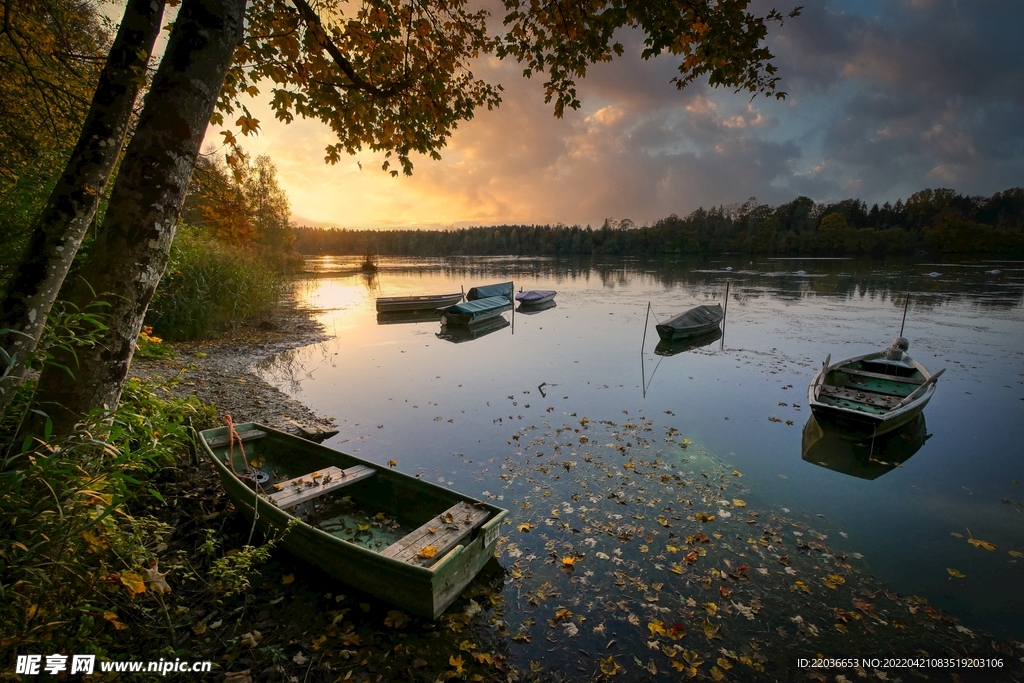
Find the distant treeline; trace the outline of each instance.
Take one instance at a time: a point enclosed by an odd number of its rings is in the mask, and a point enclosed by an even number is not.
[[[507,225],[439,231],[413,230],[374,231],[297,227],[296,249],[305,254],[364,254],[370,251],[384,255],[430,256],[467,255],[546,255],[597,254],[626,255],[703,254],[724,252],[838,254],[909,254],[917,252],[977,252],[1024,254],[1024,188],[1014,188],[986,197],[965,196],[948,189],[922,190],[908,199],[869,208],[864,202],[853,198],[830,204],[818,204],[804,196],[775,208],[752,199],[739,206],[698,209],[685,217],[672,215],[649,226],[636,227],[631,221],[606,221],[601,228],[558,225]]]

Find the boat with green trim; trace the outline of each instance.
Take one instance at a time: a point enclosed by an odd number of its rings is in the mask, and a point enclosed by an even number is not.
[[[441,325],[446,326],[464,326],[473,325],[500,316],[503,312],[512,309],[511,297],[499,295],[474,300],[470,300],[437,309],[441,316]]]
[[[213,463],[224,487],[235,506],[270,535],[282,536],[281,543],[295,555],[326,570],[337,579],[417,615],[437,619],[494,555],[501,523],[507,516],[507,510],[391,469],[256,423],[248,423],[202,431],[198,437],[202,448]]]
[[[822,427],[844,433],[853,438],[864,438],[887,433],[909,422],[922,412],[934,394],[937,380],[945,369],[933,374],[906,353],[909,344],[905,338],[899,336],[887,350],[862,355],[831,364],[829,356],[811,381],[808,391],[808,404]]]

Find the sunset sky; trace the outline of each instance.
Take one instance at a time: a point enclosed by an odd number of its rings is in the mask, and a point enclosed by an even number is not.
[[[808,2],[801,16],[773,29],[769,42],[788,97],[782,102],[710,88],[702,82],[678,92],[670,82],[677,64],[669,57],[646,62],[639,59],[639,36],[623,34],[627,55],[610,64],[594,67],[578,88],[584,107],[557,120],[543,100],[542,79],[525,80],[517,63],[488,60],[474,70],[478,76],[506,87],[501,107],[460,125],[438,162],[416,157],[414,176],[393,178],[379,169],[383,157],[366,152],[329,167],[323,160],[331,132],[317,122],[276,123],[266,104],[268,88],[249,108],[261,122],[261,135],[244,143],[251,155],[268,154],[275,162],[298,224],[355,228],[439,228],[508,223],[600,225],[607,218],[648,224],[673,213],[684,215],[701,206],[739,204],[751,197],[774,205],[804,194],[819,202],[855,197],[871,202],[895,201],[925,187],[948,187],[964,193],[985,195],[1024,183],[1024,69],[1019,32],[1024,23],[1024,3],[1011,0],[936,0],[870,1]]]

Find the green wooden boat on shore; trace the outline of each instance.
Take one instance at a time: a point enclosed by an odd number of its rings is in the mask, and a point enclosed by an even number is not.
[[[337,579],[417,615],[437,619],[494,555],[501,523],[509,514],[502,508],[257,423],[236,424],[234,440],[228,426],[200,432],[200,445],[211,459],[231,500],[250,520],[257,513],[257,524],[269,535],[283,535],[282,544],[294,554],[326,570]]]

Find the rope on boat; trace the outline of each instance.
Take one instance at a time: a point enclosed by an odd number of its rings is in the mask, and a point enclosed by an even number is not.
[[[234,465],[233,454],[233,449],[235,441],[237,440],[245,467],[245,474],[251,475],[254,485],[254,492],[253,521],[246,545],[250,545],[253,537],[259,515],[258,509],[259,495],[261,487],[250,465],[245,452],[241,436],[234,427],[233,419],[230,414],[224,414],[224,420],[229,432],[229,443],[228,462],[234,474],[238,477],[238,473]]]

